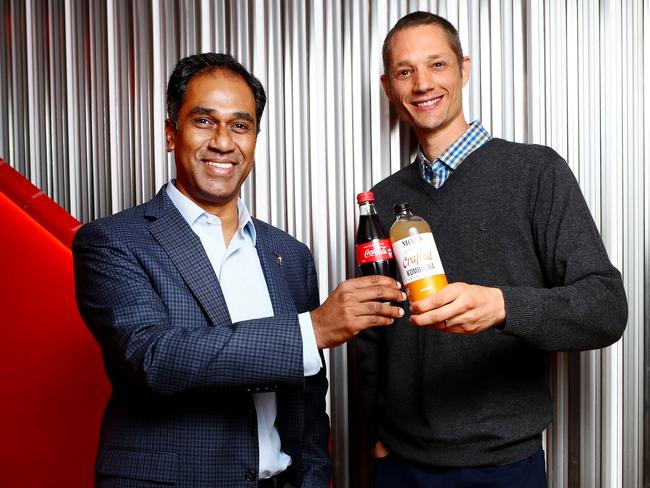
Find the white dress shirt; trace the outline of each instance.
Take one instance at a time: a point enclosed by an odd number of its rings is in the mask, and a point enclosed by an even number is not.
[[[220,218],[206,212],[193,201],[176,189],[172,180],[166,189],[168,195],[183,217],[200,239],[218,279],[233,323],[257,318],[270,317],[274,315],[267,285],[255,246],[256,242],[256,231],[248,211],[242,200],[238,198],[237,203],[239,224],[237,230],[226,248]],[[281,451],[281,442],[275,423],[277,412],[276,392],[252,393],[257,415],[259,450],[259,479],[265,479],[285,470],[291,462],[291,457]],[[302,335],[304,375],[309,376],[316,374],[320,370],[321,364],[309,311],[298,315]]]

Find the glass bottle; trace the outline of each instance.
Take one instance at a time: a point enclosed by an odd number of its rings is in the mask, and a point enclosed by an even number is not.
[[[413,214],[409,203],[397,203],[393,208],[396,218],[390,230],[390,238],[403,285],[405,286],[409,300],[412,302],[420,300],[438,291],[448,284],[438,251],[430,228],[426,221],[420,217]]]
[[[362,192],[357,195],[357,201],[359,205],[359,221],[355,241],[355,262],[358,275],[364,276],[371,275],[384,275],[395,279],[395,263],[390,239],[381,224],[374,205],[375,198],[373,192]]]

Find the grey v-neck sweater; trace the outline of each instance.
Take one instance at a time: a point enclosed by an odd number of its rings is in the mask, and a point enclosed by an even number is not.
[[[495,138],[468,156],[439,190],[423,181],[416,162],[375,185],[376,206],[383,225],[389,228],[394,220],[392,205],[407,200],[415,213],[429,222],[449,281],[497,287],[503,291],[507,318],[502,331],[492,329],[470,337],[410,326],[405,317],[390,327],[371,329],[359,337],[372,432],[393,454],[423,465],[451,467],[500,465],[523,459],[541,448],[541,433],[553,416],[547,376],[547,351],[582,350],[605,347],[621,337],[627,320],[627,304],[620,274],[610,263],[597,229],[571,170],[558,154],[547,147],[512,143]]]

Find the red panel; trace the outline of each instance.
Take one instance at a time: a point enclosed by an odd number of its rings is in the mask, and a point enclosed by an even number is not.
[[[33,204],[19,200],[32,189],[15,178],[12,172],[12,194],[20,201],[17,205],[6,194],[7,178],[0,192],[0,317],[0,478],[2,487],[91,487],[100,420],[110,389],[103,370],[99,349],[77,312],[74,296],[71,250],[60,241],[61,236],[72,235],[70,224],[72,217],[60,214],[63,210],[44,196],[39,196],[43,203]],[[26,213],[25,206],[34,210],[33,215],[50,217],[45,226]],[[0,163],[0,183],[6,175],[6,169]],[[52,230],[53,224],[64,225]]]
[[[0,191],[32,217],[51,234],[69,248],[76,230],[80,227],[80,223],[46,195],[14,169],[5,161],[0,158]]]

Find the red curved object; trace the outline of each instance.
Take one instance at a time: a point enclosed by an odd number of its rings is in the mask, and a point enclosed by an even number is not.
[[[81,224],[73,217],[14,169],[5,161],[0,158],[0,191],[16,204],[68,248],[71,246],[74,235]]]
[[[78,314],[74,297],[72,258],[70,246],[74,233],[80,224],[6,163],[0,159],[0,325],[0,452],[0,484],[4,487],[91,487],[101,416],[111,389],[104,373],[99,349]]]

